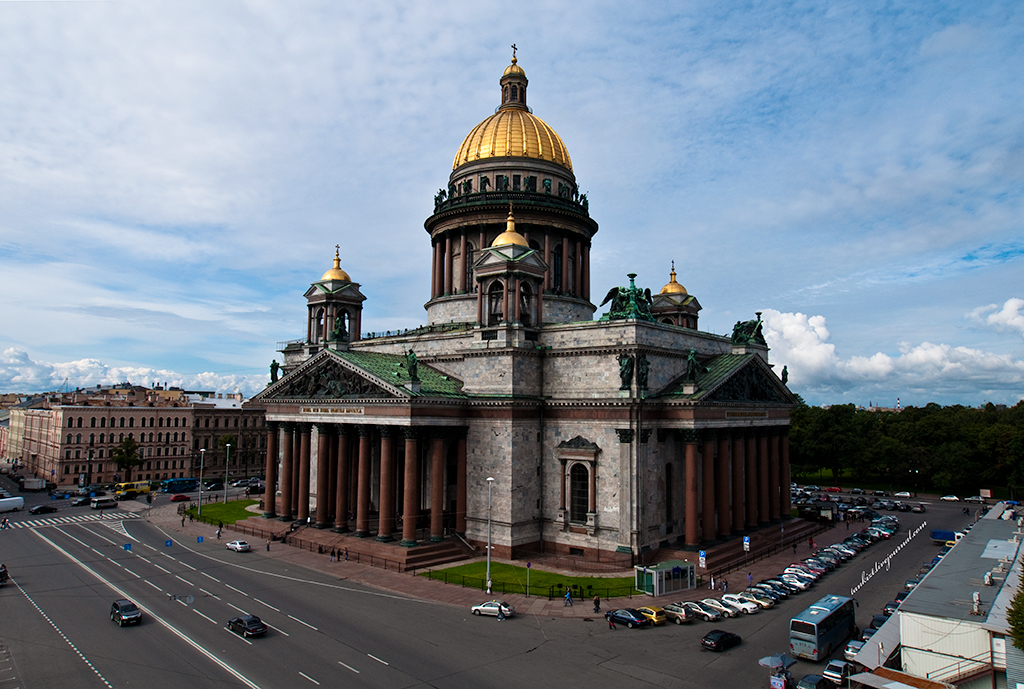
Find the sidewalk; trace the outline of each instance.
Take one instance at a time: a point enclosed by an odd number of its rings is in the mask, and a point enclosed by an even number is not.
[[[568,618],[594,618],[592,602],[575,600],[573,606],[565,606],[563,598],[548,599],[509,593],[489,595],[477,589],[458,586],[427,578],[349,561],[331,562],[329,555],[302,550],[274,541],[268,553],[264,542],[250,542],[254,553],[264,557],[270,557],[346,580],[400,595],[436,603],[468,608],[496,596],[515,606],[517,613]],[[737,592],[746,588],[748,570],[755,582],[778,574],[787,565],[810,554],[809,546],[805,543],[798,548],[796,557],[788,550],[752,564],[747,571],[735,571],[725,576],[730,591]],[[183,527],[174,502],[152,508],[147,519],[156,526],[192,539],[201,535],[206,540],[216,540],[216,526],[186,520]],[[657,598],[645,595],[601,600],[601,613],[614,609],[644,605],[661,605],[680,600],[696,600],[712,595],[721,595],[721,589],[711,592],[706,586]],[[859,528],[853,527],[849,530],[842,523],[818,535],[815,540],[822,546],[839,541]],[[221,540],[225,542],[245,537],[225,527]],[[523,561],[491,560],[521,566]],[[146,513],[148,506],[138,503],[138,512]],[[626,570],[618,576],[632,576],[632,570]],[[565,572],[566,576],[580,574]],[[452,565],[475,561],[467,560]]]

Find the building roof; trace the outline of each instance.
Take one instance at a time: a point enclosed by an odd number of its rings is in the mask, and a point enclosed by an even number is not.
[[[328,350],[331,354],[348,362],[369,374],[393,385],[401,387],[413,381],[409,375],[406,356],[362,351],[342,351]],[[460,381],[421,363],[417,367],[419,390],[405,388],[405,392],[414,397],[444,397],[467,398],[461,391],[462,385]]]

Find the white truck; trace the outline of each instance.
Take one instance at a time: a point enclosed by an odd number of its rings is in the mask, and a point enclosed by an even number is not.
[[[19,510],[24,507],[24,498],[20,497],[10,497],[6,498],[0,498],[0,512],[6,512]]]
[[[39,478],[25,478],[21,488],[22,491],[41,491],[46,489],[46,480]]]

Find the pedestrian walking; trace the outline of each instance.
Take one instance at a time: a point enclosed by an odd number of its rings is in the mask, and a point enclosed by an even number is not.
[[[195,520],[194,519],[193,514],[190,512],[188,516],[190,524],[191,523]]]
[[[593,599],[594,609],[594,613],[597,614],[600,612],[600,600],[599,595],[595,595]]]
[[[181,518],[181,526],[184,527],[185,523],[185,518],[184,513]]]
[[[609,627],[611,630],[615,630],[616,628],[613,615],[611,613],[607,613],[607,618],[609,623]]]
[[[336,551],[333,547],[330,552],[330,561],[335,563],[336,559]]]
[[[347,546],[344,550],[344,560],[347,561],[349,560],[349,556]]]
[[[505,621],[505,615],[503,610],[503,606],[499,603],[498,610],[498,621]]]
[[[266,541],[266,551],[269,552],[270,552],[270,546],[271,542],[269,538]]]
[[[748,572],[747,578],[748,580],[748,587],[752,586],[752,572]]]
[[[216,532],[216,538],[219,539],[221,538],[222,529],[220,528],[218,528]]]
[[[792,547],[794,556],[797,554],[797,546],[795,542]]]
[[[728,583],[726,579],[722,579],[722,588],[723,594],[728,593]]]
[[[565,601],[563,607],[569,606],[572,607],[573,605],[572,593],[571,588],[567,585],[565,595]]]
[[[714,590],[715,588],[715,582],[714,575],[711,575],[710,580],[710,587],[709,585],[710,590]]]
[[[813,537],[809,537],[808,539],[808,543],[811,550],[815,549],[814,548],[814,544]]]

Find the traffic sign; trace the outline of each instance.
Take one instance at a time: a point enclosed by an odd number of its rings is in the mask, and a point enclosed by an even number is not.
[[[706,568],[706,552],[703,550],[699,550],[699,565],[702,569]]]
[[[131,551],[131,544],[129,543],[125,544],[124,543],[123,549],[126,551]]]
[[[749,552],[750,548],[750,537],[748,536],[744,536],[743,539],[743,548],[745,552]]]
[[[165,547],[170,547],[173,545],[173,541],[171,540],[166,540],[165,543]]]

